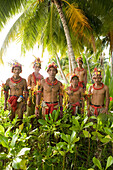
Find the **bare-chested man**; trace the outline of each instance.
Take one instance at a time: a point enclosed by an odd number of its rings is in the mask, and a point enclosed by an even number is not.
[[[8,109],[7,108],[7,99],[8,101],[8,108],[11,112],[10,116],[9,117],[12,121],[13,119],[14,118],[16,114],[18,114],[18,118],[21,119],[23,118],[23,114],[26,109],[27,95],[28,91],[27,90],[27,85],[26,80],[20,77],[19,75],[22,71],[22,65],[16,62],[14,64],[13,62],[12,69],[13,76],[12,77],[7,79],[5,85],[4,91],[5,97],[4,110]],[[8,93],[10,89],[10,96],[8,100]]]
[[[107,86],[102,83],[102,78],[100,69],[99,72],[96,67],[94,70],[93,77],[93,79],[95,83],[91,86],[89,88],[89,95],[91,95],[91,100],[89,104],[91,105],[89,106],[88,107],[88,116],[94,115],[97,116],[101,113],[104,113],[108,114],[109,98],[109,90],[108,86]],[[105,106],[104,107],[104,102],[106,98]]]
[[[34,72],[28,76],[28,81],[27,85],[29,90],[29,96],[27,104],[28,104],[27,111],[27,116],[35,114],[36,97],[35,93],[37,92],[35,91],[37,87],[38,88],[40,86],[40,82],[43,78],[43,77],[39,72],[41,68],[41,63],[40,58],[37,58],[33,63]]]
[[[78,57],[80,58],[77,58],[77,61],[78,67],[74,69],[74,74],[76,74],[79,78],[79,86],[83,88],[85,93],[87,81],[87,72],[83,67],[83,61],[82,57]]]
[[[38,93],[41,94],[43,91],[43,95],[42,110],[42,114],[44,119],[45,117],[45,115],[51,113],[52,115],[53,110],[57,110],[60,105],[60,107],[61,111],[60,116],[62,116],[62,100],[63,102],[62,87],[63,87],[61,82],[56,79],[55,77],[58,71],[57,72],[57,67],[54,62],[50,64],[49,65],[47,69],[47,71],[49,75],[50,76],[45,79],[41,80],[41,87],[39,91],[38,89]],[[40,95],[37,95],[36,100],[36,104],[35,113],[37,117],[39,113],[39,105],[40,99]]]
[[[78,76],[75,74],[71,76],[71,82],[70,80],[71,84],[72,85],[67,88],[67,93],[69,97],[69,105],[68,105],[70,109],[71,107],[72,113],[72,115],[76,115],[77,111],[78,111],[80,110],[80,112],[83,113],[83,99],[82,95],[83,91],[83,87],[82,89],[79,85],[78,87],[79,80]],[[82,101],[82,106],[81,111],[80,108],[80,101],[81,103]],[[79,109],[77,110],[76,108],[78,107]]]

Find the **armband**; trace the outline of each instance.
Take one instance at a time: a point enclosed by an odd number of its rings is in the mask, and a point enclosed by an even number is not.
[[[8,94],[8,91],[5,91],[3,92]]]
[[[39,108],[39,106],[37,105],[35,107],[37,111]]]

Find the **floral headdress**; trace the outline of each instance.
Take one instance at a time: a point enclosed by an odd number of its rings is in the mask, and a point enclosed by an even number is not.
[[[18,62],[14,62],[12,65],[12,71],[13,73],[13,69],[16,67],[20,67],[20,72],[22,72],[22,65],[19,63]]]
[[[81,56],[76,59],[77,63],[80,61],[83,63],[83,58]]]
[[[97,77],[103,78],[102,77],[100,69],[94,68],[94,70],[92,78],[95,79]]]
[[[33,69],[35,66],[36,64],[40,69],[41,67],[41,63],[40,58],[37,58],[34,56],[36,58],[34,62],[33,63]]]
[[[79,77],[75,74],[74,73],[71,77],[70,83],[74,77],[77,77],[79,81]]]
[[[56,69],[56,73],[58,73],[57,66],[55,63],[56,62],[53,62],[49,64],[47,68],[47,73],[51,67],[55,68]]]

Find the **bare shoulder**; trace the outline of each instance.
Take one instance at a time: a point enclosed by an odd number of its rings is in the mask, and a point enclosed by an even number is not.
[[[93,85],[91,85],[88,90],[88,91],[92,91],[91,90],[93,87]]]
[[[106,85],[104,85],[105,90],[109,90],[109,87]]]
[[[6,85],[9,85],[10,79],[9,77],[6,81]]]
[[[41,81],[41,85],[44,85],[45,81],[45,79],[42,79]]]
[[[22,80],[26,85],[26,79],[22,78]]]
[[[32,75],[31,73],[28,77],[28,79],[31,79]]]

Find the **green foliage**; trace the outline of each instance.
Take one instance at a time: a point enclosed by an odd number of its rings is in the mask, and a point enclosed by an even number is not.
[[[0,158],[1,162],[0,165],[0,169],[11,169],[11,168],[24,170],[29,169],[55,169],[65,169],[63,170],[72,169],[80,169],[87,170],[85,169],[93,170],[96,166],[100,169],[109,169],[109,167],[113,168],[113,159],[112,155],[113,151],[113,144],[112,146],[113,138],[113,119],[111,115],[100,114],[97,118],[93,116],[89,118],[85,115],[80,115],[72,116],[69,110],[63,109],[63,118],[59,118],[60,112],[59,110],[53,112],[53,114],[46,115],[45,119],[36,119],[35,116],[30,116],[28,117],[24,116],[22,125],[17,125],[18,120],[17,117],[11,122],[8,118],[8,112],[0,112],[1,123],[0,126]],[[31,119],[34,119],[35,123],[34,129],[30,124]]]

